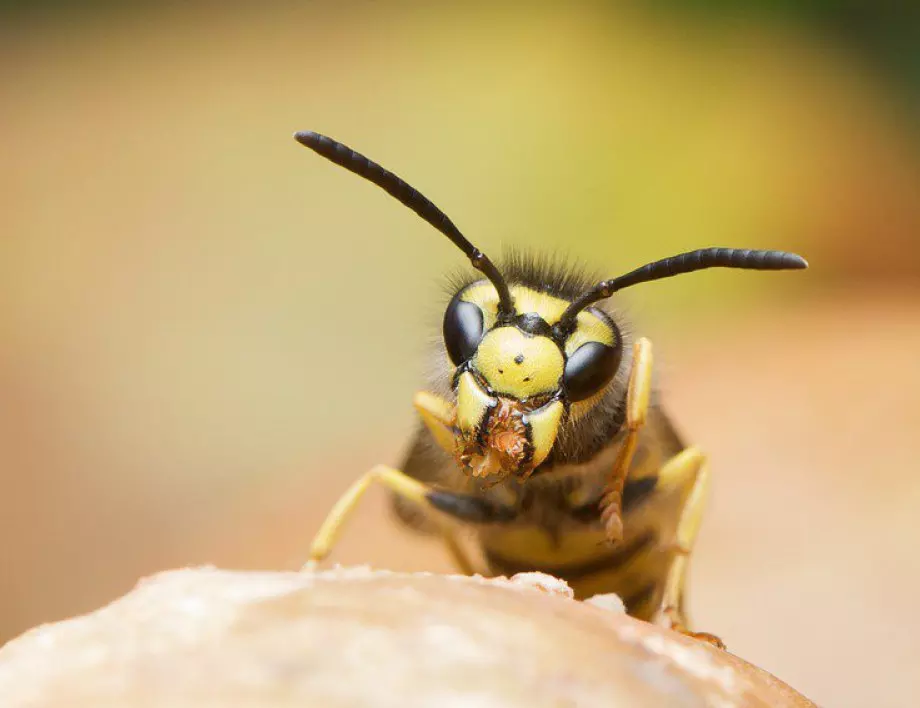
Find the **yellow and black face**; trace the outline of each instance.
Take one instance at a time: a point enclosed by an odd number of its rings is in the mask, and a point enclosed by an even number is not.
[[[481,281],[465,287],[453,297],[445,313],[443,328],[446,350],[454,369],[453,381],[457,397],[457,460],[475,476],[518,474],[527,476],[547,458],[555,443],[559,428],[573,403],[589,402],[602,394],[616,374],[621,359],[622,345],[619,329],[610,317],[594,307],[580,311],[572,324],[564,329],[555,327],[571,302],[519,284],[510,287],[515,313],[499,315],[499,296],[490,282]]]
[[[312,131],[296,132],[295,140],[327,159],[377,185],[440,231],[469,258],[471,265],[488,279],[464,287],[451,301],[444,319],[444,341],[454,369],[453,382],[457,397],[455,428],[457,460],[475,476],[519,474],[526,477],[549,456],[570,405],[590,409],[601,397],[617,373],[623,349],[620,333],[613,321],[592,305],[637,284],[715,267],[755,270],[805,269],[807,262],[800,256],[786,252],[710,247],[658,260],[611,279],[600,281],[573,294],[571,301],[520,284],[512,286],[484,253],[474,246],[439,208],[398,176],[338,141]],[[545,283],[547,273],[542,273],[533,282]],[[449,448],[449,438],[443,436],[442,444]]]

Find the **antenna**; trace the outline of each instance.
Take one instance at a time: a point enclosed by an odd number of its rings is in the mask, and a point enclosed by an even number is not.
[[[396,175],[345,145],[326,136],[310,131],[295,132],[294,138],[301,144],[311,149],[332,162],[366,179],[384,190],[438,230],[466,254],[474,268],[482,272],[494,285],[499,297],[498,311],[500,315],[511,315],[514,311],[513,302],[507,283],[490,259],[470,242],[441,210],[421,193]]]
[[[779,270],[802,269],[809,267],[807,261],[799,255],[782,251],[721,248],[706,248],[677,255],[647,264],[624,275],[599,283],[571,303],[554,326],[554,330],[561,335],[567,335],[574,326],[577,315],[580,311],[597,301],[610,297],[615,292],[637,284],[670,277],[681,274],[717,267],[756,270]]]

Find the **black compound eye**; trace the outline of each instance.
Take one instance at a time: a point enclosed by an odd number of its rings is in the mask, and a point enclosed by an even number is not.
[[[579,347],[568,359],[565,366],[563,381],[569,400],[573,402],[580,401],[588,398],[600,391],[614,376],[619,366],[621,355],[621,349],[612,347],[596,342],[588,342]]]
[[[473,355],[483,335],[484,324],[482,310],[475,304],[461,300],[459,296],[455,296],[450,303],[445,313],[443,328],[444,340],[449,357],[454,364],[458,366]]]

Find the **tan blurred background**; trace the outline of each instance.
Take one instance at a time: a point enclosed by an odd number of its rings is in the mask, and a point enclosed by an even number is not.
[[[128,590],[140,575],[187,564],[296,569],[322,516],[343,487],[375,461],[396,462],[414,424],[410,400],[421,376],[426,341],[439,333],[443,274],[464,261],[445,239],[386,196],[293,143],[293,130],[316,129],[348,142],[417,184],[489,254],[509,244],[561,249],[613,275],[652,259],[709,244],[794,249],[812,261],[808,273],[770,275],[712,272],[636,288],[624,302],[637,330],[654,337],[665,395],[680,426],[713,457],[715,489],[694,565],[691,607],[700,628],[723,635],[729,646],[827,706],[913,706],[920,687],[918,460],[920,313],[920,77],[916,18],[851,5],[657,2],[540,4],[284,3],[5,3],[0,38],[0,642],[37,623],[87,611]],[[395,529],[376,492],[343,541],[338,560],[405,569],[450,569],[440,547]]]

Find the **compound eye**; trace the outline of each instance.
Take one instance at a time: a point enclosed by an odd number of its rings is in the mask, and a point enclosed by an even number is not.
[[[475,304],[461,300],[458,294],[452,299],[445,313],[443,328],[444,340],[448,354],[452,362],[457,366],[469,359],[474,354],[483,335],[484,323],[482,310]]]
[[[619,366],[621,349],[608,346],[598,342],[588,342],[579,347],[567,360],[563,378],[566,393],[570,401],[575,402],[587,399],[601,390],[614,376]]]

